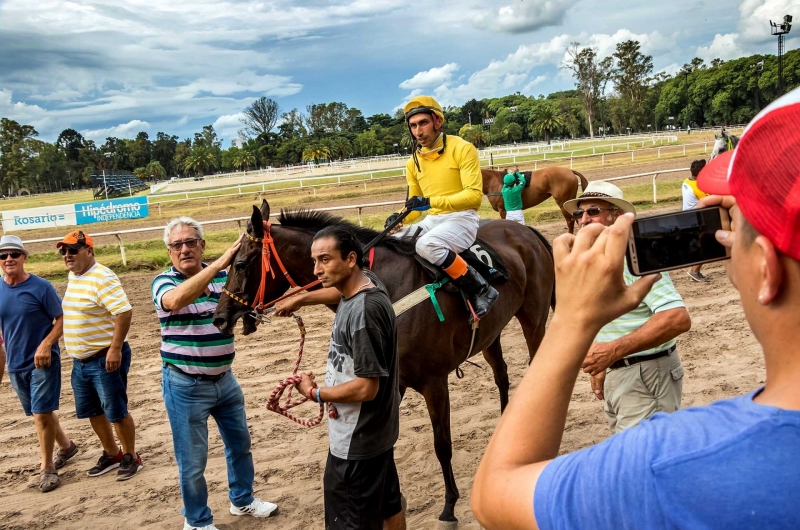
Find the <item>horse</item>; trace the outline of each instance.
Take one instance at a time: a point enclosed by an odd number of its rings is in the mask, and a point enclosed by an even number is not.
[[[553,250],[545,238],[533,228],[503,220],[481,222],[478,236],[492,246],[503,261],[509,273],[509,278],[493,285],[500,292],[499,300],[488,314],[481,318],[474,337],[467,310],[460,294],[442,291],[435,293],[445,320],[440,322],[431,302],[426,300],[397,316],[400,395],[410,387],[423,395],[433,429],[435,453],[441,465],[446,490],[444,507],[439,517],[440,526],[453,529],[457,524],[454,509],[459,496],[451,462],[452,454],[448,376],[472,355],[481,352],[492,370],[500,395],[501,414],[508,402],[509,381],[500,340],[500,334],[512,318],[516,318],[521,326],[531,360],[543,337],[550,308],[555,306]],[[325,212],[306,210],[281,210],[278,225],[267,224],[271,211],[265,199],[259,208],[254,207],[245,238],[233,261],[225,287],[238,301],[223,292],[213,318],[214,325],[225,335],[233,334],[237,319],[242,318],[244,335],[254,332],[257,324],[252,307],[260,286],[262,270],[262,251],[266,235],[272,238],[274,246],[268,264],[286,273],[267,277],[262,298],[265,302],[282,296],[290,287],[289,276],[298,285],[307,285],[316,280],[310,258],[311,240],[320,229],[333,224],[348,224],[362,243],[373,240],[378,232],[356,226]],[[433,281],[415,259],[415,237],[385,237],[374,249],[373,271],[383,282],[393,303]]]
[[[530,178],[530,184],[524,188],[522,193],[523,209],[528,209],[541,203],[551,196],[558,205],[565,219],[569,233],[573,233],[575,221],[572,216],[572,212],[566,212],[563,207],[564,202],[576,198],[579,186],[581,191],[587,187],[587,180],[580,172],[557,166],[551,166],[532,172]],[[501,218],[505,219],[506,215],[501,192],[505,173],[499,170],[481,169],[483,180],[483,192],[488,198],[493,209],[500,213]]]
[[[728,134],[724,127],[719,134],[715,134],[716,140],[709,159],[712,160],[717,156],[722,153],[735,148],[739,141],[739,137],[737,136]]]

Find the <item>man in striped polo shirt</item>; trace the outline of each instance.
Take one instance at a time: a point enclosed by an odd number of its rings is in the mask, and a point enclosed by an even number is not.
[[[254,466],[250,447],[251,441],[246,419],[244,397],[240,386],[230,369],[235,353],[233,335],[224,337],[211,322],[227,277],[227,268],[241,245],[241,237],[219,258],[210,264],[202,262],[205,245],[201,224],[190,218],[180,217],[171,221],[165,229],[164,240],[173,266],[156,277],[152,284],[152,296],[161,327],[162,392],[171,427],[183,503],[184,529],[215,530],[204,475],[208,454],[208,416],[214,417],[224,444],[229,484],[230,514],[268,517],[277,513],[277,505],[253,497]]]
[[[76,230],[68,234],[56,245],[69,272],[67,288],[62,303],[64,318],[64,340],[67,353],[74,360],[71,378],[78,418],[88,418],[103,447],[103,453],[95,466],[88,471],[89,476],[99,476],[118,468],[117,480],[129,480],[143,467],[141,458],[135,450],[135,423],[127,407],[127,377],[131,362],[131,349],[125,340],[131,323],[132,308],[115,272],[95,261],[92,238],[82,231]],[[114,439],[114,430],[119,438],[121,450]]]
[[[620,432],[659,412],[675,412],[680,406],[684,371],[676,347],[676,337],[690,329],[691,321],[682,299],[665,271],[637,308],[605,325],[596,337],[583,364],[583,371],[590,374],[592,388],[597,398],[604,401],[604,409],[612,431]],[[619,216],[627,212],[636,214],[633,205],[623,199],[622,191],[612,184],[601,181],[590,182],[582,196],[563,204],[566,210],[573,209],[573,216],[581,228],[594,223],[611,226]],[[624,263],[623,274],[625,283],[631,285],[636,279]]]

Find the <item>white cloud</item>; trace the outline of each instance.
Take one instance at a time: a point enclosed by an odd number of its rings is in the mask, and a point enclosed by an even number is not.
[[[789,14],[795,17],[800,16],[800,0],[744,0],[739,7],[740,18],[739,23],[739,32],[742,39],[751,42],[763,42],[775,39],[770,33],[769,20],[778,23],[782,23],[784,15]]]
[[[561,24],[568,9],[578,2],[576,0],[518,0],[512,5],[505,5],[498,8],[491,8],[482,10],[473,16],[473,24],[482,29],[515,34],[533,31],[542,28]]]
[[[560,66],[565,59],[567,47],[573,42],[580,42],[582,46],[593,47],[601,58],[614,54],[618,43],[628,40],[638,40],[641,44],[642,53],[650,54],[671,49],[675,44],[674,39],[664,37],[658,31],[647,34],[636,34],[626,29],[622,29],[612,34],[572,35],[564,34],[553,37],[549,41],[520,45],[516,51],[507,55],[504,59],[491,61],[486,67],[470,74],[463,83],[447,81],[435,88],[434,94],[442,105],[461,104],[470,99],[477,98],[495,97],[517,91],[529,92],[532,88],[548,79],[546,75],[536,72],[535,68]],[[569,74],[559,71],[559,75],[569,78]]]
[[[147,132],[151,126],[148,122],[139,120],[131,120],[130,122],[103,129],[91,130],[84,130],[80,132],[84,137],[93,140],[97,143],[103,143],[107,137],[127,138],[130,139],[135,138],[138,133],[142,131]]]
[[[459,70],[459,64],[453,62],[440,67],[435,67],[423,72],[419,72],[412,77],[400,83],[399,88],[406,90],[416,90],[438,86],[449,81],[454,73]]]
[[[219,137],[227,139],[236,139],[239,130],[243,128],[241,121],[245,114],[241,112],[236,114],[224,115],[221,116],[212,124]]]
[[[709,46],[701,47],[697,47],[696,55],[708,62],[715,58],[719,58],[724,60],[728,60],[740,57],[743,53],[738,43],[739,33],[724,34],[726,35],[716,34],[712,42]]]

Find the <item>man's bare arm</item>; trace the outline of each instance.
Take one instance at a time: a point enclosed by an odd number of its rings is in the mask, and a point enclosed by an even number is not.
[[[275,315],[280,316],[287,317],[302,307],[314,305],[337,305],[341,300],[341,294],[336,288],[330,287],[302,293],[282,301],[275,305],[276,308]]]
[[[34,358],[34,367],[37,369],[50,366],[51,360],[51,348],[59,339],[63,334],[63,314],[55,318],[53,330],[45,337],[36,350]]]

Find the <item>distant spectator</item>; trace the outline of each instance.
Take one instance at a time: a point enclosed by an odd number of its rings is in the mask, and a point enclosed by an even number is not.
[[[697,183],[697,177],[706,164],[706,160],[702,159],[693,161],[690,167],[691,176],[684,181],[682,186],[683,210],[689,210],[696,207],[699,200],[704,198],[708,195],[698,188]],[[706,282],[710,279],[700,272],[702,265],[698,265],[690,268],[688,275],[691,280],[698,282]]]
[[[506,215],[505,219],[517,222],[525,226],[525,221],[523,207],[522,193],[526,185],[526,178],[518,169],[513,172],[509,169],[503,180],[502,193]]]
[[[0,261],[5,274],[0,285],[0,326],[4,338],[8,345],[8,370],[11,383],[19,399],[26,416],[33,416],[40,446],[41,458],[39,490],[45,492],[55,489],[61,482],[56,471],[78,452],[78,447],[64,432],[60,425],[56,412],[59,408],[61,388],[61,366],[58,342],[63,330],[63,316],[60,299],[53,286],[45,280],[23,270],[29,254],[19,237],[12,235],[0,237]],[[60,448],[54,460],[53,455],[55,442]],[[0,365],[0,381],[4,369]]]
[[[67,352],[74,360],[71,380],[74,394],[77,418],[89,420],[102,445],[103,452],[96,465],[87,472],[94,478],[118,468],[117,481],[127,480],[136,475],[143,466],[141,458],[135,450],[135,422],[128,410],[127,379],[131,361],[131,350],[125,339],[131,324],[132,308],[117,276],[108,268],[95,261],[92,237],[77,229],[56,244],[69,271],[67,287],[62,304],[64,312],[64,339]],[[119,439],[122,449],[115,442],[114,429]]]

